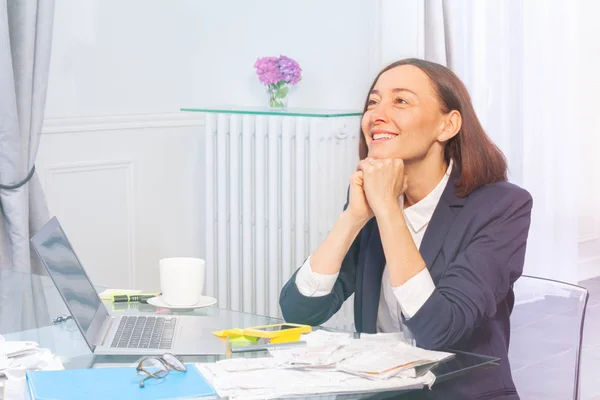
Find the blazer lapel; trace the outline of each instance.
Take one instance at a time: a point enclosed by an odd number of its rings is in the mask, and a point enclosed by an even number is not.
[[[456,187],[454,182],[460,175],[459,169],[454,169],[451,174],[450,178],[434,212],[425,233],[419,250],[425,262],[428,269],[430,269],[439,253],[456,216],[466,201],[466,198],[460,198],[456,196]]]
[[[360,332],[371,333],[376,333],[376,324],[381,288],[383,271],[386,262],[379,231],[376,222],[373,220],[373,226],[367,247],[363,265],[362,276],[361,295],[358,300],[360,304],[361,315],[360,325],[356,327]]]

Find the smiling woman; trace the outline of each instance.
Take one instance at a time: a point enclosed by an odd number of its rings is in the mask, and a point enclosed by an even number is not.
[[[349,296],[355,293],[355,327],[360,332],[402,332],[405,339],[429,349],[455,349],[498,357],[502,360],[498,369],[480,371],[436,385],[425,396],[446,399],[469,399],[473,398],[518,399],[507,357],[510,329],[509,319],[514,303],[513,284],[522,273],[533,200],[528,192],[506,181],[506,163],[503,155],[482,130],[465,87],[452,71],[435,63],[413,59],[392,63],[378,75],[369,91],[362,120],[362,135],[359,148],[361,160],[350,180],[347,205],[325,240],[296,272],[282,289],[280,303],[285,321],[313,325],[322,324],[334,315]]]
[[[413,160],[427,157],[440,159],[439,152],[443,150],[444,162],[449,163],[451,159],[461,170],[461,176],[456,183],[458,196],[466,196],[474,189],[484,184],[505,181],[507,167],[505,157],[485,133],[475,113],[468,93],[464,85],[453,72],[441,65],[417,59],[406,59],[391,64],[382,70],[373,83],[368,97],[365,103],[359,149],[360,159],[364,159],[368,155],[375,158],[398,157],[404,159],[405,164]],[[391,146],[370,146],[378,143],[381,137],[373,134],[389,133],[400,138]]]

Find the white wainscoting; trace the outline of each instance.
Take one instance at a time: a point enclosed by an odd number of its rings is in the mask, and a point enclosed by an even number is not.
[[[168,113],[79,118],[49,119],[45,122],[36,165],[47,199],[51,215],[57,215],[77,253],[95,284],[112,287],[159,290],[158,261],[161,257],[178,256],[204,256],[203,172],[204,117],[200,115],[185,113]]]
[[[135,181],[133,169],[133,162],[131,160],[90,163],[83,162],[74,164],[54,165],[47,168],[42,179],[49,208],[53,214],[58,215],[77,251],[83,256],[88,256],[85,266],[89,272],[92,281],[100,283],[106,282],[115,287],[134,287],[136,275],[134,193]],[[95,215],[90,212],[90,206],[102,211]]]

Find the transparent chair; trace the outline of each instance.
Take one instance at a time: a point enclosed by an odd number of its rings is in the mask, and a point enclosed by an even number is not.
[[[509,350],[509,357],[514,382],[522,399],[579,399],[579,373],[584,321],[589,294],[586,288],[558,281],[524,275],[514,284],[515,304],[511,317],[511,338]]]

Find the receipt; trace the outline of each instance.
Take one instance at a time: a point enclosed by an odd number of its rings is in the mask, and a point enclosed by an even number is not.
[[[29,399],[28,393],[27,395],[25,373],[29,370],[62,370],[64,367],[60,359],[52,353],[49,349],[39,348],[38,343],[29,341],[7,341],[0,337],[0,376],[5,378],[3,390],[5,400],[13,400]]]
[[[4,341],[0,343],[0,356],[15,357],[29,352],[34,351],[38,348],[38,344],[36,342],[26,341]]]
[[[195,364],[198,369],[221,397],[227,397],[233,400],[242,399],[265,399],[318,394],[332,394],[374,392],[388,390],[411,390],[433,385],[436,376],[425,366],[417,372],[415,367],[421,365],[433,365],[454,355],[450,353],[436,352],[413,347],[396,335],[366,335],[358,339],[351,338],[348,334],[315,331],[302,336],[307,346],[284,349],[270,349],[270,357],[226,359],[213,363]]]
[[[233,372],[250,371],[262,369],[273,368],[279,367],[281,363],[277,360],[273,358],[235,358],[231,359],[227,359],[221,360],[217,362],[222,369],[227,372]]]
[[[273,399],[289,396],[297,396],[321,394],[332,394],[370,392],[386,390],[411,389],[419,389],[425,386],[431,386],[435,380],[435,376],[430,372],[423,376],[414,378],[404,377],[395,377],[385,380],[371,380],[333,370],[321,370],[317,371],[286,369],[271,369],[237,372],[227,372],[222,368],[220,363],[195,364],[199,371],[215,389],[220,397],[227,397],[233,400]]]

